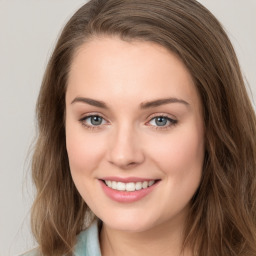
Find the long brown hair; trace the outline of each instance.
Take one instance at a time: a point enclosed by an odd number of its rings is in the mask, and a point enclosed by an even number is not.
[[[32,173],[37,192],[32,211],[32,230],[38,242],[41,253],[46,256],[72,254],[77,234],[86,227],[92,218],[90,210],[77,191],[71,178],[65,142],[65,95],[70,67],[75,52],[83,43],[97,35],[116,36],[127,41],[137,40],[154,42],[163,46],[178,55],[191,73],[202,101],[206,144],[204,166],[201,184],[191,201],[190,211],[184,234],[184,247],[188,246],[200,256],[256,256],[256,123],[255,114],[247,94],[236,55],[230,42],[221,25],[211,13],[195,0],[93,0],[80,8],[69,21],[63,30],[47,67],[42,84],[37,104],[38,136],[32,163]]]

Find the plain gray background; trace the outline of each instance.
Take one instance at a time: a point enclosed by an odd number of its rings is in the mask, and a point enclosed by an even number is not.
[[[34,137],[35,131],[34,113],[36,100],[44,70],[61,29],[74,12],[79,7],[87,1],[77,0],[0,0],[0,94],[1,98],[0,103],[0,256],[12,256],[22,252],[33,246],[33,241],[29,229],[29,210],[33,196],[30,180],[30,158],[29,149]],[[256,95],[256,53],[255,49],[256,41],[256,0],[200,0],[204,5],[212,11],[225,27],[235,48],[240,61],[243,73],[250,84],[253,95]]]

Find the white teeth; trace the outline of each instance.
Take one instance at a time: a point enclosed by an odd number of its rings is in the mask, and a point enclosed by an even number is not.
[[[109,187],[116,190],[122,191],[126,191],[131,192],[137,190],[137,191],[143,189],[144,189],[153,185],[156,181],[150,180],[152,181],[136,182],[137,183],[131,182],[127,183],[112,181],[107,180],[106,182],[105,180],[105,184]]]
[[[109,187],[112,187],[113,189],[117,189],[117,182],[115,181],[111,181],[113,182],[109,181],[110,183]]]
[[[119,182],[117,182],[117,184],[116,189],[120,191],[122,191],[126,190],[126,186],[125,183]]]
[[[131,183],[127,183],[126,186],[126,191],[135,191],[135,183],[129,182]]]
[[[142,188],[142,183],[140,182],[136,182],[135,189],[137,190],[141,190]]]
[[[146,181],[145,180],[142,184],[142,186],[144,189],[148,187],[148,182]]]
[[[156,182],[152,180],[153,181],[149,181],[149,186],[151,186]]]

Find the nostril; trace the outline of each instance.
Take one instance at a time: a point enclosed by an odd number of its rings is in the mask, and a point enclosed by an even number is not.
[[[122,169],[128,169],[136,167],[139,163],[135,162],[136,161],[131,162],[119,161],[109,161],[110,164],[117,166]]]
[[[129,165],[127,166],[133,166],[137,164],[136,162],[132,162],[127,164]]]

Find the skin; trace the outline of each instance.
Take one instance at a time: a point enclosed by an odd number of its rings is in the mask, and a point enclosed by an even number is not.
[[[66,135],[67,149],[72,177],[77,188],[81,195],[92,210],[103,222],[100,238],[102,255],[180,255],[182,242],[182,233],[187,215],[190,200],[196,191],[200,183],[204,154],[204,134],[201,101],[190,74],[179,58],[169,51],[161,46],[153,43],[140,41],[126,42],[116,37],[94,38],[80,47],[75,54],[71,67],[66,95]],[[151,193],[136,202],[128,203],[116,202],[105,195],[99,180],[105,176],[126,177],[136,177],[160,180]],[[145,107],[145,103],[165,98],[173,98],[181,100],[158,105]],[[78,97],[88,98],[103,102],[108,107],[93,106],[87,102],[80,101]],[[175,121],[167,121],[164,126],[159,126],[155,117],[163,115]],[[101,125],[93,125],[89,115],[97,115],[103,117]],[[190,250],[185,250],[184,255],[191,255]]]

